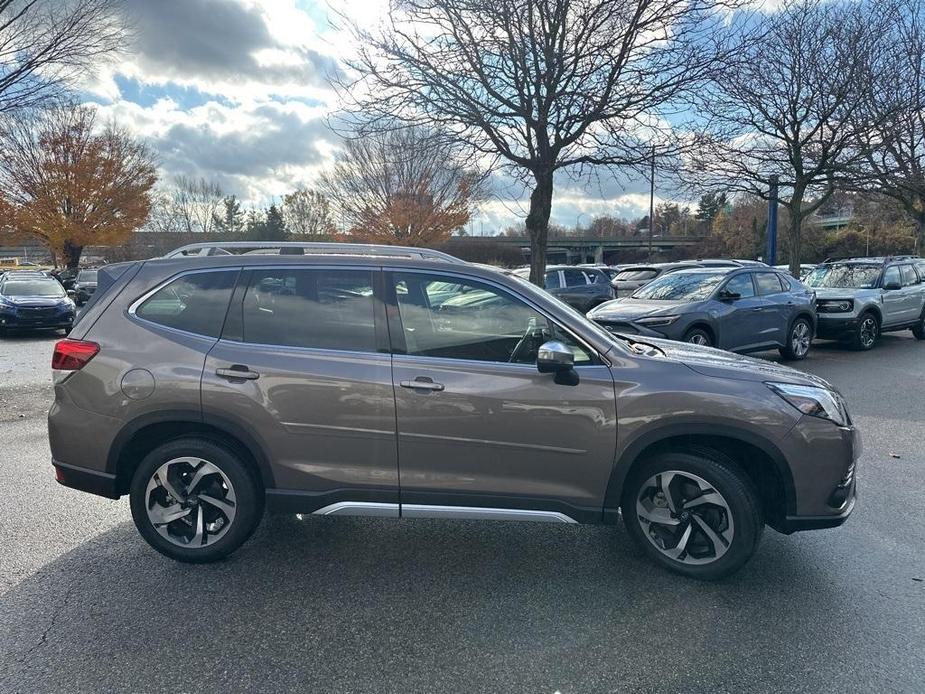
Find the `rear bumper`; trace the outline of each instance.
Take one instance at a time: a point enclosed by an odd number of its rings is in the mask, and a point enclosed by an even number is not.
[[[117,500],[120,496],[116,490],[116,475],[79,467],[52,460],[52,464],[54,468],[56,481],[64,486],[86,492]]]

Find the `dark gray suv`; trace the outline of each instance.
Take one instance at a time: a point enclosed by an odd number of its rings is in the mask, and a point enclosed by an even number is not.
[[[825,381],[784,367],[690,344],[614,337],[548,294],[524,282],[434,252],[411,249],[302,244],[302,255],[200,255],[112,265],[100,270],[98,287],[69,338],[56,344],[53,360],[55,400],[49,414],[50,445],[57,480],[64,485],[114,498],[128,493],[136,528],[157,551],[180,561],[205,562],[222,558],[246,542],[267,508],[305,514],[615,523],[621,515],[629,533],[654,560],[672,570],[705,580],[730,574],[751,557],[766,524],[782,532],[839,526],[853,510],[859,437],[840,394]]]
[[[767,267],[731,268],[706,267],[697,269],[679,270],[662,276],[641,287],[630,297],[605,303],[589,312],[587,316],[611,332],[666,338],[742,352],[778,349],[784,358],[798,360],[807,357],[814,334],[816,315],[814,294],[798,281],[781,272]]]

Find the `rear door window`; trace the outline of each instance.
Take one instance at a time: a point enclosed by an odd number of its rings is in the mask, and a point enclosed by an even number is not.
[[[135,316],[166,327],[211,337],[219,337],[238,272],[238,269],[190,273],[179,277],[159,289],[135,309]]]
[[[759,295],[767,295],[780,293],[785,290],[781,282],[777,273],[763,272],[755,273],[755,279]]]
[[[563,271],[565,282],[565,286],[570,287],[585,286],[589,283],[585,273],[577,269],[567,269]]]
[[[914,268],[910,265],[901,265],[902,282],[903,286],[912,286],[919,283],[919,279]]]
[[[376,352],[375,307],[372,270],[285,269],[258,270],[252,273],[243,301],[242,314],[242,340],[248,343],[359,352]],[[436,293],[446,289],[438,286]]]

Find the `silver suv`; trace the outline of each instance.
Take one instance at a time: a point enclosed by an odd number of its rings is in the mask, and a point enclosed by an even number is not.
[[[818,320],[817,337],[842,340],[859,350],[868,350],[874,347],[881,332],[911,329],[916,339],[925,340],[925,267],[919,258],[912,256],[879,258],[855,258],[825,262],[817,266],[806,278],[805,283],[816,291]]]
[[[709,579],[730,574],[749,560],[766,524],[784,533],[841,525],[853,510],[859,438],[842,398],[827,382],[782,366],[684,343],[615,337],[533,285],[438,254],[414,249],[302,245],[277,255],[203,254],[107,266],[99,272],[98,288],[67,339],[57,343],[53,359],[55,400],[49,414],[50,445],[57,479],[64,485],[114,498],[129,494],[133,519],[142,536],[158,551],[179,561],[204,562],[225,557],[248,539],[267,508],[323,516],[427,517],[614,524],[621,514],[629,533],[657,563],[688,576]]]

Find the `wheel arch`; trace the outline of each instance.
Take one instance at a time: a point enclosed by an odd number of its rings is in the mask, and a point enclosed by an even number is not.
[[[271,488],[275,486],[271,467],[262,447],[255,436],[250,433],[240,424],[215,416],[203,416],[201,412],[194,410],[167,410],[141,416],[129,422],[122,428],[111,446],[107,460],[107,472],[116,475],[116,491],[120,494],[127,493],[133,472],[145,454],[158,445],[179,437],[193,435],[209,439],[230,447],[240,454],[254,470],[265,488]]]
[[[774,528],[788,516],[794,514],[796,506],[793,478],[784,455],[773,442],[757,434],[731,426],[708,424],[668,425],[642,434],[627,445],[613,467],[604,499],[604,522],[613,522],[620,507],[626,480],[638,464],[656,454],[671,451],[681,451],[689,453],[704,453],[715,452],[733,461],[755,486],[764,507],[766,522]]]
[[[710,337],[714,347],[718,345],[718,341],[719,335],[717,329],[707,321],[701,318],[698,318],[691,323],[685,330],[684,334],[685,336],[691,331],[697,329],[705,331]]]

